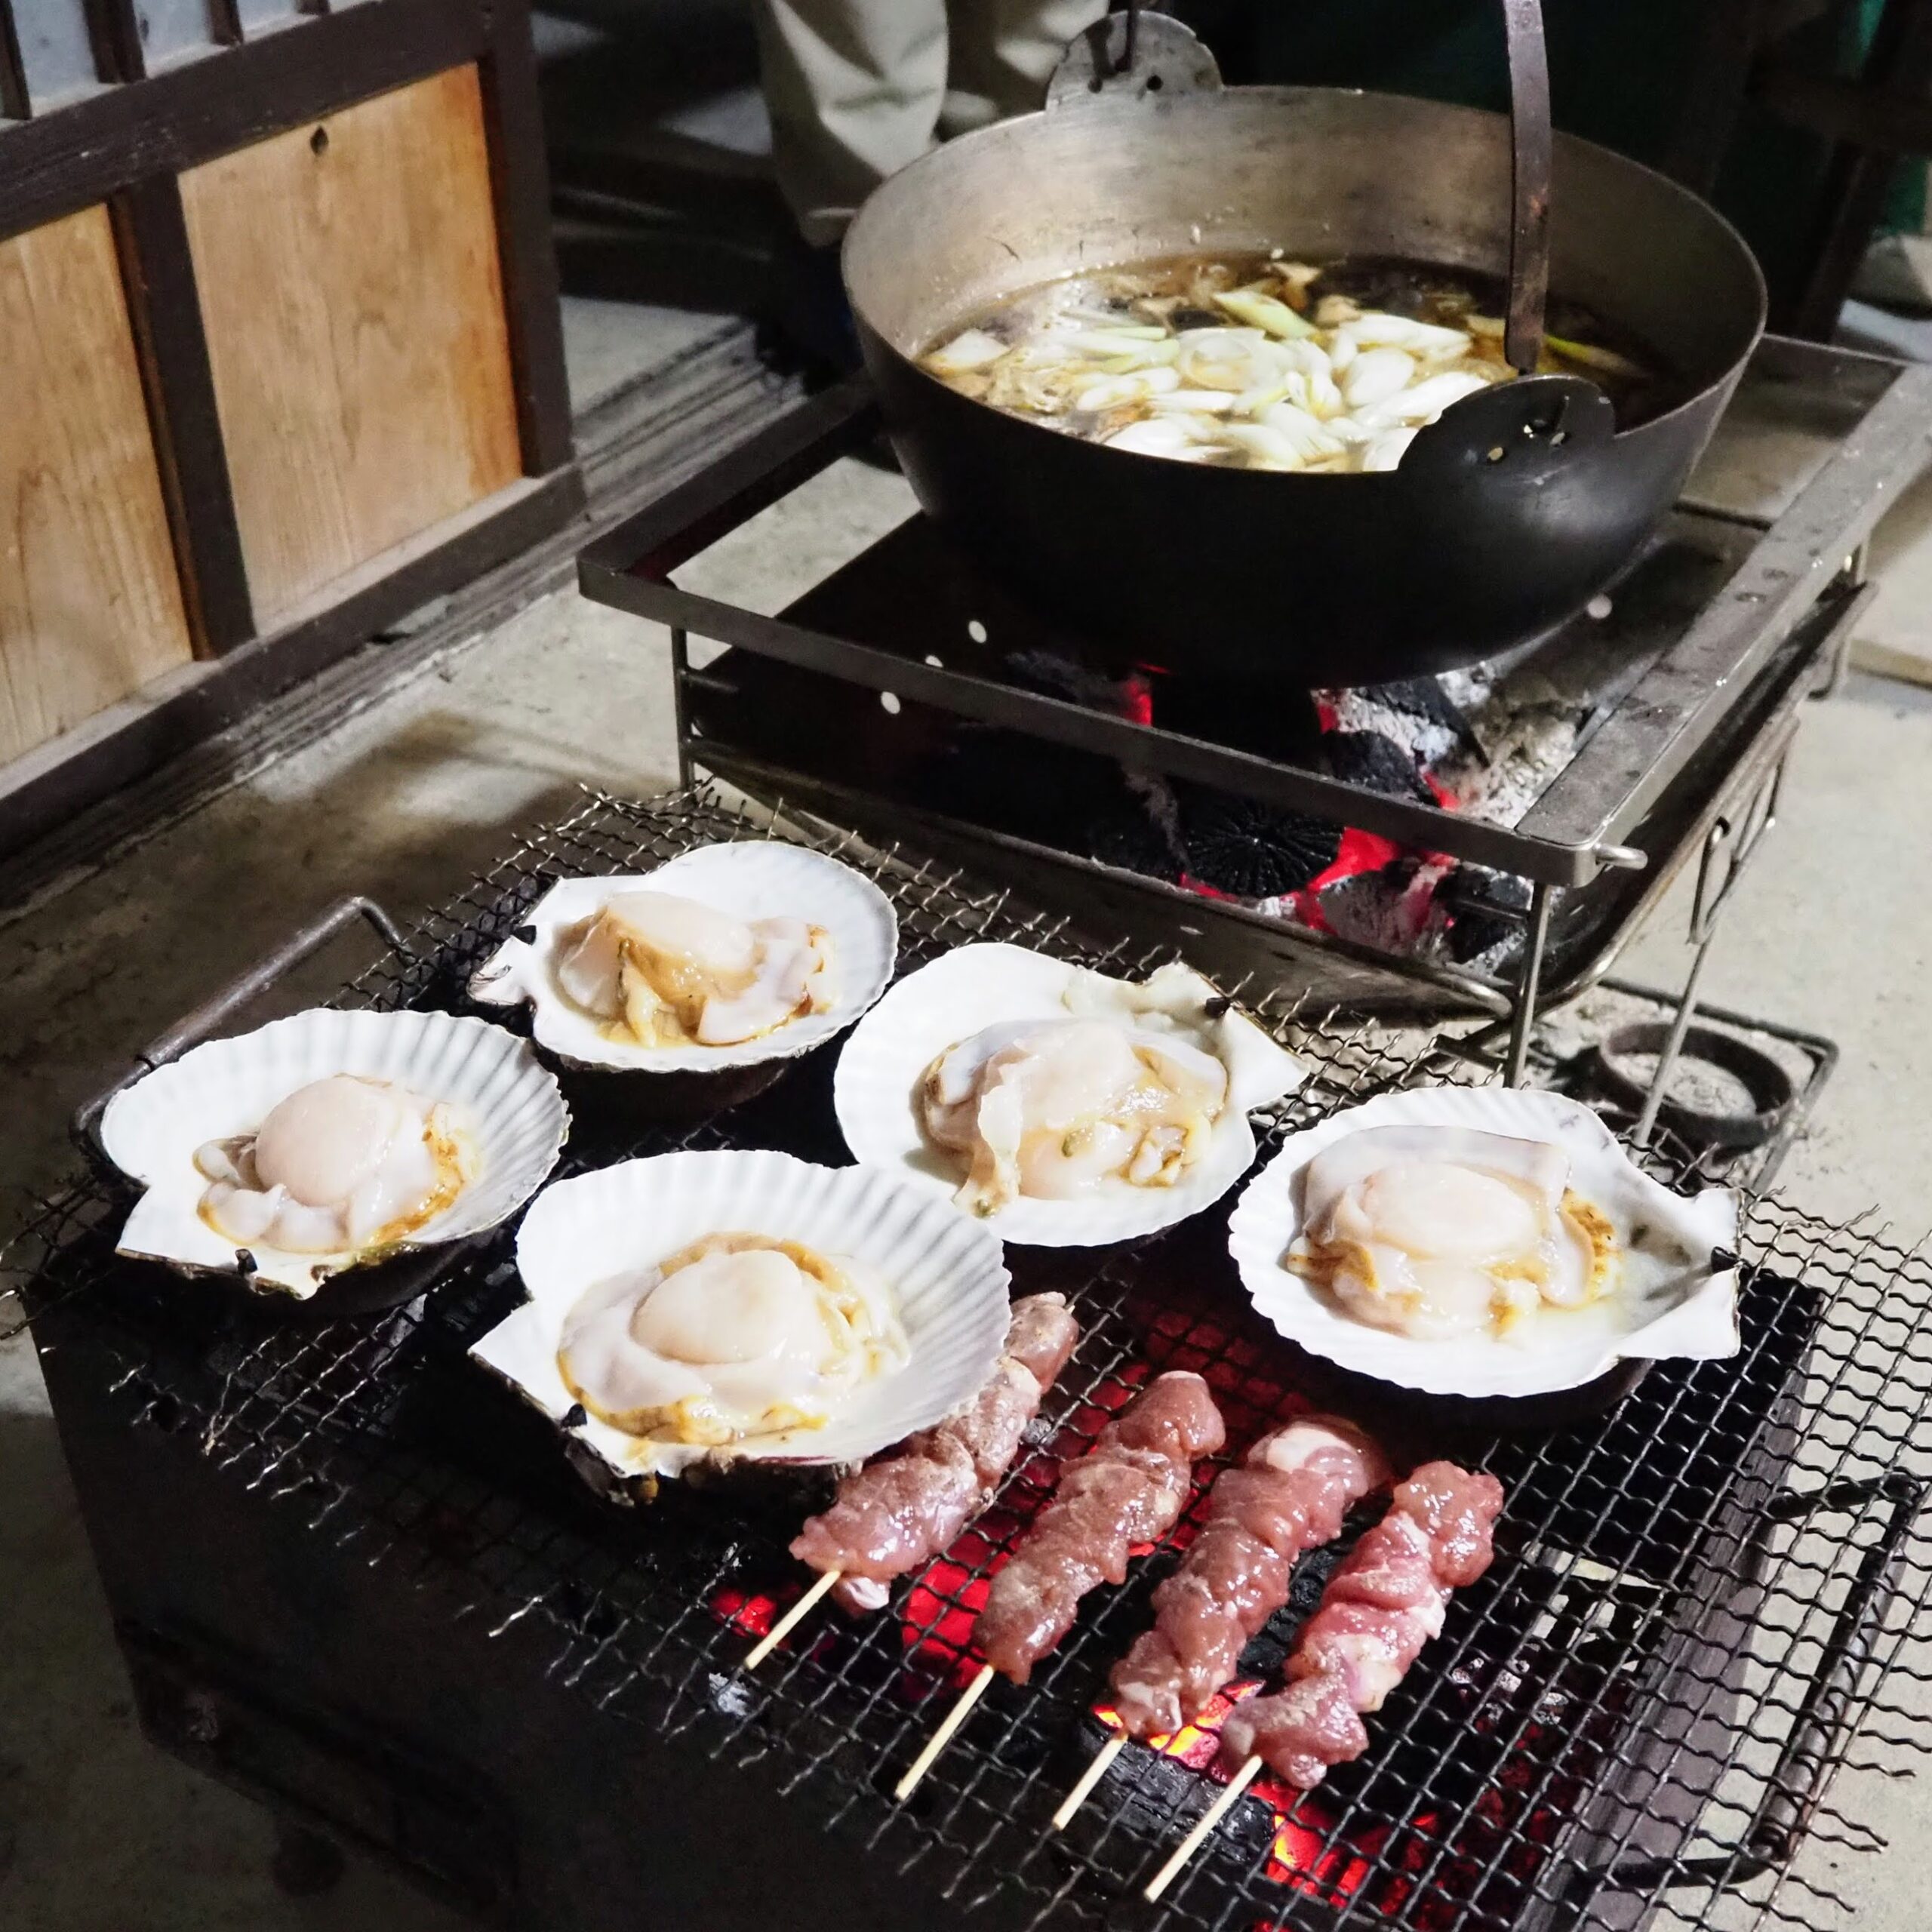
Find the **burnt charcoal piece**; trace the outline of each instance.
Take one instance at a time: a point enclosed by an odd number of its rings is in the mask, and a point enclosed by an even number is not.
[[[1521,920],[1513,921],[1477,906],[1456,911],[1447,930],[1446,943],[1451,958],[1459,964],[1480,960],[1497,967],[1506,963],[1524,941],[1525,930]]]
[[[1320,894],[1320,909],[1332,929],[1341,937],[1387,952],[1405,955],[1417,951],[1443,923],[1442,911],[1435,903],[1423,869],[1414,860],[1398,860],[1374,872],[1359,874],[1329,886]]]
[[[1523,943],[1531,891],[1527,880],[1479,867],[1464,865],[1444,884],[1441,900],[1451,921],[1445,942],[1451,956],[1460,964],[1495,955],[1494,964],[1505,963]]]
[[[1337,731],[1328,734],[1323,742],[1331,772],[1335,777],[1392,796],[1432,804],[1438,801],[1422,777],[1413,755],[1392,740],[1376,731]]]
[[[1302,889],[1334,863],[1339,854],[1342,829],[1315,819],[1215,791],[1190,787],[1182,795],[1182,826],[1190,871],[1201,881],[1220,891],[1250,898],[1272,897]]]
[[[1128,797],[1103,804],[1089,819],[1083,838],[1088,856],[1100,863],[1131,870],[1172,883],[1177,881],[1183,867],[1168,839],[1140,801]]]
[[[1436,678],[1420,678],[1360,688],[1363,694],[1392,710],[1426,720],[1454,734],[1459,748],[1465,755],[1485,764],[1487,759],[1466,714],[1446,695]]]

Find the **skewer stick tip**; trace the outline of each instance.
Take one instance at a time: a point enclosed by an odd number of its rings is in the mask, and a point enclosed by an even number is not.
[[[1084,1802],[1130,1740],[1124,1730],[1118,1730],[1106,1740],[1053,1817],[1051,1824],[1054,1830],[1063,1830]]]
[[[1159,1899],[1262,1769],[1263,1761],[1257,1755],[1248,1757],[1147,1887],[1143,1896],[1151,1903]]]
[[[992,1666],[984,1663],[895,1788],[894,1800],[903,1802],[918,1786],[989,1687],[995,1674]]]
[[[821,1572],[814,1583],[801,1595],[743,1661],[740,1669],[748,1673],[755,1671],[810,1611],[841,1580],[842,1571],[835,1569]]]

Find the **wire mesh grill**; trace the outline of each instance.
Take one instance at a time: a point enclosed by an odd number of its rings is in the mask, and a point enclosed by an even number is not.
[[[1823,1792],[1843,1767],[1901,1767],[1922,1749],[1923,1614],[1932,1560],[1917,1518],[1932,1460],[1932,1271],[1923,1257],[1761,1199],[1748,1214],[1743,1353],[1730,1362],[1658,1366],[1608,1415],[1506,1436],[1479,1404],[1417,1419],[1355,1405],[1399,1450],[1452,1454],[1496,1472],[1509,1492],[1491,1575],[1456,1599],[1446,1630],[1371,1724],[1371,1751],[1309,1798],[1260,1781],[1158,1909],[1138,1889],[1213,1794],[1210,1730],[1125,1753],[1066,1834],[1046,1820],[1099,1740],[1106,1668],[1148,1620],[1150,1589],[1186,1544],[1195,1512],[1119,1591],[1100,1592],[1025,1690],[1000,1682],[909,1805],[888,1792],[971,1667],[964,1647],[990,1569],[1048,1492],[1052,1475],[1152,1372],[1194,1367],[1215,1386],[1235,1452],[1319,1377],[1249,1312],[1228,1274],[1219,1214],[1115,1251],[1014,1251],[1015,1292],[1066,1292],[1084,1333],[1030,1444],[985,1515],[878,1615],[855,1624],[827,1614],[749,1679],[736,1666],[801,1580],[783,1549],[803,1506],[780,1493],[671,1488],[654,1507],[626,1513],[596,1500],[568,1473],[549,1427],[466,1362],[464,1350],[518,1299],[507,1235],[451,1254],[433,1291],[378,1313],[325,1320],[112,1255],[124,1196],[91,1179],[48,1202],[0,1276],[0,1327],[17,1302],[47,1347],[75,1321],[119,1364],[117,1393],[131,1420],[183,1432],[247,1489],[297,1498],[345,1555],[453,1574],[492,1631],[534,1617],[555,1633],[557,1675],[598,1710],[736,1762],[768,1760],[787,1793],[869,1857],[924,1864],[958,1903],[1013,1924],[1462,1928],[1829,1924],[1844,1904],[1828,1880],[1838,1858],[1876,1839]],[[558,875],[635,868],[758,829],[702,792],[641,805],[600,799],[523,847],[343,993],[346,1004],[458,1004],[468,976]],[[629,1088],[577,1094],[563,1173],[678,1146],[774,1145],[806,1157],[841,1160],[823,1054],[724,1112],[674,1124],[637,1118]],[[1258,1005],[1312,1068],[1264,1134],[1264,1146],[1337,1106],[1410,1081],[1480,1077],[1437,1043],[1265,998]],[[908,968],[968,939],[1014,939],[1122,970],[1143,964],[1088,947],[1051,915],[894,857],[853,852],[896,900]],[[1266,1681],[1336,1558],[1332,1549],[1303,1563],[1292,1601],[1243,1658],[1243,1684]]]

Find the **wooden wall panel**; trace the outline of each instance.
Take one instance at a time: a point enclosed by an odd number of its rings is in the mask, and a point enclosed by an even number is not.
[[[466,66],[363,103],[188,171],[180,183],[257,620],[266,627],[336,577],[517,480],[522,474],[478,75]]]
[[[191,657],[192,649],[109,216],[97,206],[0,244],[0,761],[11,757],[74,724]]]

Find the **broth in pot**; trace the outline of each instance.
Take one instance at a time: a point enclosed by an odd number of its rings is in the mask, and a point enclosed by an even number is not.
[[[918,358],[922,368],[963,395],[1044,427],[1137,454],[1220,466],[1314,474],[1394,470],[1417,433],[1464,397],[1515,375],[1503,355],[1505,290],[1491,278],[1403,262],[1355,261],[1318,266],[1276,252],[1239,257],[1193,255],[1119,267],[1033,286],[949,330]],[[1623,429],[1658,414],[1673,401],[1660,360],[1575,305],[1553,300],[1540,370],[1584,377],[1605,389]]]

